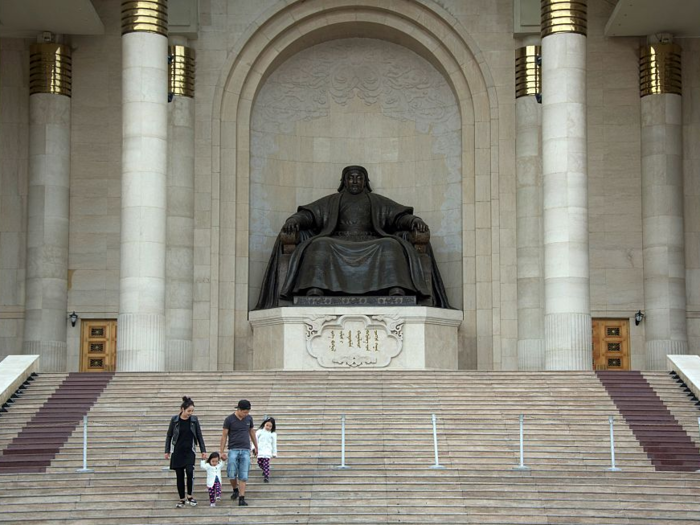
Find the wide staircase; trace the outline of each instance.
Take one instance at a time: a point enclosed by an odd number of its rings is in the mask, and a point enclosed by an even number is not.
[[[91,403],[78,393],[62,396],[68,382],[75,388],[75,374],[41,374],[21,392],[0,419],[0,523],[55,524],[339,524],[498,524],[700,525],[700,474],[694,471],[698,441],[698,409],[682,385],[666,372],[637,373],[621,374],[611,377],[591,372],[407,372],[350,371],[344,372],[116,373]],[[258,468],[252,467],[245,509],[234,506],[226,491],[218,507],[209,508],[203,474],[197,475],[195,493],[199,507],[176,509],[175,479],[162,455],[169,418],[176,413],[183,394],[193,396],[209,452],[218,449],[222,423],[240,397],[251,400],[256,424],[267,414],[277,418],[280,457],[273,461],[272,482],[264,485]],[[31,457],[47,452],[41,432],[68,425],[75,426],[48,466],[36,468]],[[88,466],[94,473],[75,472],[83,466],[83,428],[77,424],[83,411],[89,413]],[[614,416],[616,466],[622,470],[611,472],[609,416]],[[519,469],[519,415],[524,414],[524,464],[528,470]],[[436,414],[440,469],[435,467],[431,414]],[[346,417],[346,469],[341,469],[341,415]],[[639,431],[655,441],[650,452],[640,440]],[[684,439],[680,457],[672,458],[675,441]],[[672,441],[664,444],[664,433],[672,427]],[[56,399],[63,397],[65,409],[56,411]],[[645,398],[636,411],[634,397]]]

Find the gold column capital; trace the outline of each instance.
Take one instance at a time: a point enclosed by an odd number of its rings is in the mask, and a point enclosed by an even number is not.
[[[70,97],[72,92],[72,61],[70,48],[64,44],[46,43],[39,43],[30,45],[30,77],[29,81],[30,95],[41,93],[57,94]]]
[[[169,57],[168,80],[169,94],[173,95],[189,97],[190,98],[194,97],[195,79],[195,61],[196,55],[194,49],[180,45],[171,45],[168,47]]]
[[[648,95],[668,93],[682,95],[682,79],[681,48],[676,43],[657,43],[643,46],[640,50],[639,70],[640,76],[640,98]]]
[[[515,82],[516,98],[528,96],[537,96],[541,94],[541,68],[540,64],[541,46],[537,45],[529,45],[515,49]]]
[[[574,33],[587,36],[587,0],[541,0],[541,38],[557,33]]]
[[[159,34],[167,37],[168,33],[168,11],[167,0],[122,0],[122,35],[134,32],[149,32]]]

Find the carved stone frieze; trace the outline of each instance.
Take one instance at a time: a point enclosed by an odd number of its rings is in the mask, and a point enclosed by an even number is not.
[[[383,114],[395,119],[415,121],[419,132],[441,135],[449,131],[460,131],[461,123],[454,95],[446,80],[423,58],[401,46],[372,39],[346,39],[315,46],[295,55],[272,74],[261,90],[253,115],[252,129],[259,131],[291,133],[295,122],[328,116],[332,101],[345,107],[356,95],[367,105],[379,104]],[[452,138],[459,139],[459,133]]]

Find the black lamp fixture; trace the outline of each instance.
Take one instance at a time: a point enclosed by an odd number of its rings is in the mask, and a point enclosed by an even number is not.
[[[634,315],[635,325],[639,325],[641,323],[645,316],[645,314],[640,311],[642,310],[640,310]]]
[[[78,319],[78,316],[74,310],[69,316],[69,317],[71,324],[72,327],[75,327]]]

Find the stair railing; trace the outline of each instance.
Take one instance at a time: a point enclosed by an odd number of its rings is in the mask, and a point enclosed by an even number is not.
[[[515,470],[519,470],[524,471],[529,470],[529,467],[525,466],[524,461],[524,414],[520,414],[519,417],[519,465],[513,468]]]
[[[432,428],[433,432],[434,452],[435,464],[429,467],[435,469],[442,469],[445,467],[439,464],[438,450],[437,431],[436,424],[437,420],[436,416],[433,412],[432,417]]]
[[[343,413],[341,416],[341,464],[335,467],[337,469],[347,469],[351,468],[346,464],[346,431],[345,429],[346,417]],[[437,434],[437,419],[436,414],[433,413],[431,417],[432,421],[432,427],[435,463],[429,468],[436,469],[443,469],[445,467],[439,463],[439,458]]]
[[[620,471],[620,468],[616,467],[615,456],[614,431],[614,416],[610,415],[609,417],[610,435],[611,464],[611,467],[605,470],[612,471]]]
[[[524,463],[524,414],[519,414],[519,464],[512,469],[514,470],[531,470]],[[94,469],[88,468],[87,459],[88,437],[88,415],[83,415],[83,467],[75,471],[79,473],[93,473]],[[346,464],[346,417],[344,413],[341,416],[341,464],[335,467],[338,469],[347,469],[351,468]],[[611,467],[606,469],[608,471],[622,471],[616,466],[615,449],[614,426],[614,416],[610,415],[608,418],[610,431],[610,443]],[[437,434],[437,415],[433,413],[431,417],[432,421],[432,427],[435,463],[429,468],[438,469],[446,468],[439,463],[439,458]],[[698,425],[700,431],[700,417],[698,417]],[[163,467],[163,470],[170,470],[169,467]]]
[[[699,432],[700,430],[700,417],[698,417],[698,422]],[[696,471],[696,472],[700,472],[700,469],[699,469],[697,470]]]
[[[345,437],[345,421],[346,417],[343,413],[341,416],[341,464],[335,468],[340,469],[349,469],[350,467],[346,465],[345,458],[345,446],[346,442]]]
[[[88,429],[88,416],[84,414],[83,419],[83,467],[80,469],[76,469],[76,472],[81,473],[93,473],[95,469],[89,469],[87,465],[87,451]]]

